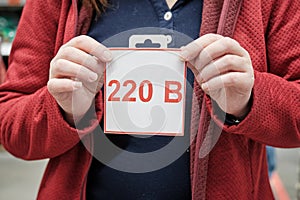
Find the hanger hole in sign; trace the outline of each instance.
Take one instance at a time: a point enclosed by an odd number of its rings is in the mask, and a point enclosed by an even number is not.
[[[157,43],[152,43],[152,40],[148,39],[143,42],[145,43],[138,43],[136,44],[136,48],[160,48],[161,46],[161,44]]]

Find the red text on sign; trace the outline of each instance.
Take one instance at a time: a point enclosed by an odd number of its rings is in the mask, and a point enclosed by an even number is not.
[[[108,101],[136,102],[137,99],[133,95],[137,87],[137,85],[135,81],[131,80],[127,80],[123,83],[122,87],[130,87],[130,89],[129,89],[121,100],[121,97],[117,97],[117,94],[121,87],[121,83],[117,80],[111,80],[108,84],[109,88],[115,85],[115,87],[110,95],[109,94]],[[164,99],[165,103],[177,103],[181,102],[182,98],[182,93],[180,92],[182,88],[182,87],[181,83],[177,81],[165,81],[165,97]],[[149,80],[145,80],[140,83],[138,91],[139,95],[139,99],[143,102],[150,102],[153,96],[153,85]],[[145,96],[145,87],[147,87],[148,90]],[[174,98],[175,94],[177,96]]]
[[[148,102],[152,99],[153,93],[153,87],[151,82],[147,80],[145,80],[140,84],[139,91],[139,96],[142,102]],[[146,83],[148,86],[148,95],[145,99],[144,94],[144,87]]]
[[[126,86],[131,85],[131,87],[129,91],[125,94],[122,100],[123,101],[128,101],[135,102],[136,100],[136,98],[134,97],[130,97],[135,90],[136,88],[136,83],[132,80],[128,80],[124,82],[123,86],[128,87]]]
[[[176,81],[165,81],[165,102],[170,103],[179,103],[182,99],[182,93],[180,91],[182,87],[181,83]],[[170,98],[170,94],[176,94],[177,98]],[[175,86],[176,87],[175,89],[171,89],[171,86]]]
[[[111,80],[108,85],[108,86],[112,87],[110,86],[116,85],[115,89],[114,90],[108,98],[108,101],[120,101],[120,97],[115,97],[116,93],[119,91],[120,87],[120,82],[116,80]]]

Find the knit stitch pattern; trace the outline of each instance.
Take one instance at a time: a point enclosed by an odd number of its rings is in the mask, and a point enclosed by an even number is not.
[[[300,147],[300,141],[300,101],[299,97],[300,89],[300,41],[298,36],[300,16],[298,9],[300,5],[300,1],[292,0],[243,0],[238,20],[234,20],[234,5],[240,5],[234,0],[204,0],[203,17],[201,28],[201,35],[209,33],[217,33],[221,24],[225,24],[222,34],[232,35],[230,26],[235,27],[232,37],[238,41],[250,54],[255,72],[255,82],[251,102],[251,110],[245,119],[238,125],[228,126],[223,124],[214,112],[209,97],[203,94],[199,86],[195,84],[191,131],[195,139],[192,143],[191,150],[191,180],[193,200],[214,199],[274,199],[269,185],[266,165],[265,144],[281,147]],[[0,85],[0,141],[10,153],[20,158],[30,160],[50,158],[37,198],[50,200],[63,199],[85,199],[84,187],[91,160],[91,156],[83,146],[81,138],[91,144],[91,134],[102,118],[103,112],[103,101],[101,92],[97,95],[95,104],[96,116],[90,116],[80,129],[76,129],[65,122],[60,109],[55,100],[48,91],[46,86],[49,75],[49,63],[62,45],[77,35],[86,33],[92,17],[90,8],[84,7],[78,8],[75,0],[27,0],[19,25],[16,38],[13,44],[7,78],[4,84]],[[203,158],[198,157],[205,138],[221,128],[224,130],[209,155]],[[211,120],[215,127],[208,128]],[[223,14],[226,4],[228,13]],[[225,22],[220,22],[221,16],[227,16],[222,18]]]

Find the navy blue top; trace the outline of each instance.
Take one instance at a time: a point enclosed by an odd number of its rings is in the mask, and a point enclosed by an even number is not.
[[[98,130],[94,137],[94,151],[95,157],[90,168],[87,181],[87,200],[103,199],[108,200],[112,199],[149,200],[163,200],[168,199],[177,200],[191,199],[189,152],[188,149],[178,156],[179,158],[165,167],[151,172],[137,173],[131,173],[120,170],[114,169],[98,161],[97,155],[102,153],[111,154],[111,160],[118,156],[110,151],[105,142],[109,141],[122,149],[130,152],[143,153],[152,152],[161,149],[170,143],[175,137],[161,136],[154,136],[145,138],[141,138],[128,135],[114,135],[104,134],[102,130]],[[100,42],[109,47],[128,47],[128,38],[133,34],[167,34],[172,35],[174,41],[167,47],[180,47],[190,42],[198,37],[200,28],[202,13],[202,0],[178,0],[171,10],[168,7],[165,0],[111,0],[111,5],[100,18],[94,21],[91,26],[88,35]],[[189,143],[190,112],[191,108],[192,87],[194,78],[192,72],[188,69],[187,76],[188,83],[186,90],[187,97],[186,99],[185,136],[176,138],[178,148],[187,148]],[[127,31],[120,36],[110,37],[124,31]],[[151,29],[142,27],[157,27],[165,29]],[[172,12],[172,16],[164,16],[168,12]],[[142,28],[144,29],[132,30],[130,29]],[[109,140],[104,141],[104,137]]]

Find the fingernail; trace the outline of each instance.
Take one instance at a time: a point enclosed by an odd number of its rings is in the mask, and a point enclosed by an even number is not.
[[[189,52],[186,50],[182,50],[180,53],[180,57],[184,60],[188,60]]]
[[[107,61],[113,60],[112,59],[112,55],[110,51],[106,50],[103,52],[103,58]]]
[[[90,72],[89,75],[89,81],[92,82],[96,81],[98,79],[98,75],[96,73],[92,72]]]
[[[73,84],[74,89],[78,89],[82,87],[82,82],[74,81]]]
[[[202,84],[203,80],[203,79],[200,73],[196,76],[196,78],[198,82],[198,83]]]
[[[205,83],[201,84],[202,91],[203,90],[205,91],[208,90],[208,84],[206,83]]]

